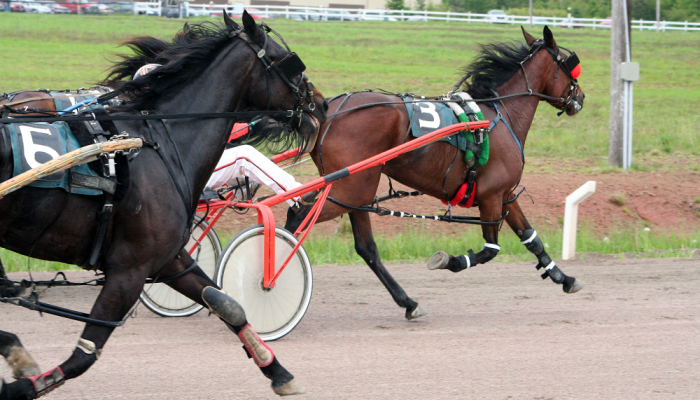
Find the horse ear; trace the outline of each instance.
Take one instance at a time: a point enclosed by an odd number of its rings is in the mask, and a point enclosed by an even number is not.
[[[532,46],[532,45],[536,40],[536,38],[531,35],[526,31],[525,30],[523,26],[521,26],[521,29],[523,33],[525,39],[528,46]]]
[[[190,27],[188,23],[186,22],[183,27],[182,32],[182,36],[185,36],[189,34],[190,32]]]
[[[235,30],[239,28],[239,25],[234,21],[233,21],[225,10],[223,10],[223,15],[225,24],[229,29],[230,30]]]
[[[551,31],[548,27],[549,26],[545,26],[543,32],[543,36],[545,41],[545,45],[551,49],[557,51],[558,49],[556,42],[553,37],[553,35]]]
[[[257,39],[259,26],[258,27],[253,18],[245,9],[242,15],[242,18],[244,29],[246,33],[253,40]]]

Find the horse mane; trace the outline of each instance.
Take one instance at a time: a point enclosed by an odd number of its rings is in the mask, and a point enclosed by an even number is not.
[[[520,68],[520,62],[524,60],[529,53],[529,49],[521,42],[503,43],[481,45],[481,51],[477,56],[464,70],[470,80],[465,81],[462,87],[465,90],[475,99],[482,99],[495,97],[493,90],[507,82]]]
[[[210,65],[214,57],[223,49],[223,44],[232,39],[231,28],[220,26],[207,21],[187,26],[179,32],[170,43],[151,37],[138,37],[122,44],[128,47],[136,54],[130,55],[120,54],[121,61],[116,62],[108,71],[107,77],[99,84],[111,87],[119,87],[131,100],[122,108],[133,110],[152,109],[159,98],[167,95],[182,85],[200,76],[203,70]],[[134,73],[142,66],[149,63],[158,63],[163,65],[136,80],[130,80]]]
[[[122,44],[133,51],[134,55],[116,54],[121,60],[114,63],[102,85],[121,90],[132,100],[122,106],[113,108],[117,111],[124,110],[142,110],[151,108],[159,97],[191,79],[198,77],[222,47],[225,42],[231,38],[231,29],[206,21],[192,25],[188,24],[169,42],[147,36],[137,37]],[[277,153],[296,147],[305,145],[306,139],[293,132],[291,128],[266,117],[252,130],[252,134],[240,139],[238,143],[264,148],[273,153]],[[150,63],[157,63],[161,66],[136,80],[131,79],[139,68]]]

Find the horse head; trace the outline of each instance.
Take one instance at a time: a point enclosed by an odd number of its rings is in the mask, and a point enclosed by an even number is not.
[[[242,17],[243,29],[224,13],[225,24],[233,31],[242,30],[241,36],[247,43],[256,60],[256,69],[251,78],[266,83],[250,88],[246,95],[246,101],[250,107],[258,109],[284,109],[293,111],[289,117],[277,118],[276,122],[285,125],[299,134],[306,139],[317,133],[320,127],[326,120],[325,112],[328,106],[321,92],[317,90],[304,73],[306,67],[297,54],[291,51],[280,35],[271,28],[264,24],[258,25],[245,10]],[[271,38],[270,33],[277,35],[284,47]]]
[[[550,29],[545,25],[543,32],[543,38],[537,39],[522,29],[526,42],[530,49],[530,54],[533,55],[541,49],[544,49],[551,57],[544,57],[552,61],[543,67],[545,76],[551,76],[549,83],[545,85],[545,89],[542,93],[559,98],[556,100],[547,100],[551,105],[570,116],[578,113],[582,109],[585,96],[576,79],[580,76],[581,68],[578,57],[575,53],[565,48],[558,46]],[[561,49],[568,53],[564,54]]]

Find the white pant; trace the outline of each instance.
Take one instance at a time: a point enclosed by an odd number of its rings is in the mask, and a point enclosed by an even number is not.
[[[209,190],[225,186],[233,186],[237,185],[236,178],[242,178],[247,177],[252,181],[262,184],[270,188],[277,194],[282,193],[302,185],[294,179],[294,177],[283,170],[253,147],[248,145],[243,145],[225,150],[206,186]],[[291,206],[295,205],[295,201],[290,199],[286,202]]]

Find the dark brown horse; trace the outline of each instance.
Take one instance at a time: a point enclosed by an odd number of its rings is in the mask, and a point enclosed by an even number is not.
[[[293,378],[247,323],[244,311],[235,301],[217,289],[215,284],[198,267],[181,276],[194,262],[182,248],[189,237],[188,229],[199,196],[223,151],[234,121],[231,116],[219,117],[158,120],[114,120],[117,132],[128,132],[131,137],[143,137],[149,145],[129,162],[129,181],[118,187],[103,249],[100,267],[105,276],[105,283],[89,315],[95,322],[88,322],[71,357],[59,366],[39,376],[31,361],[19,363],[11,357],[17,380],[6,385],[0,378],[0,399],[33,399],[82,374],[97,360],[114,327],[104,323],[122,321],[136,302],[147,278],[176,278],[167,284],[193,300],[205,305],[237,334],[255,363],[272,382],[273,389],[279,394],[294,394],[303,391],[294,383]],[[245,12],[242,28],[225,15],[223,27],[205,23],[191,27],[197,34],[190,40],[176,39],[159,56],[162,66],[149,74],[121,85],[130,100],[125,106],[108,111],[111,116],[128,117],[157,114],[213,113],[276,110],[285,111],[281,121],[295,127],[302,139],[315,132],[325,119],[326,102],[304,76],[301,62],[296,55],[278,44]],[[82,196],[68,193],[62,189],[45,189],[25,187],[0,199],[0,246],[31,257],[85,266],[90,253],[103,203],[103,196]],[[5,134],[0,146],[0,182],[12,177],[12,163],[2,162],[13,156]],[[21,345],[14,335],[0,331],[0,354],[7,357],[21,353]],[[261,139],[285,140],[283,131],[263,131]]]
[[[490,160],[478,170],[476,178],[476,200],[482,221],[497,222],[507,211],[506,221],[527,248],[537,256],[540,267],[545,267],[548,276],[570,294],[581,289],[582,283],[563,274],[547,254],[539,238],[524,216],[517,200],[507,203],[521,178],[524,164],[522,152],[537,107],[542,97],[525,95],[510,97],[499,102],[482,103],[481,108],[486,119],[494,121],[500,116],[512,127],[513,134],[503,121],[498,123],[490,130]],[[538,40],[523,30],[527,46],[503,44],[485,46],[479,56],[467,69],[471,78],[463,87],[475,100],[532,91],[549,97],[547,102],[569,115],[575,115],[582,107],[584,96],[564,62],[568,57],[559,50],[550,30],[545,26],[543,39]],[[408,112],[403,104],[387,104],[361,108],[374,103],[402,103],[400,98],[379,93],[361,92],[330,101],[328,121],[322,127],[317,145],[311,154],[321,174],[329,174],[410,140]],[[400,156],[385,164],[347,177],[333,184],[330,196],[347,205],[357,207],[370,204],[375,197],[381,174],[438,199],[451,200],[466,180],[468,171],[463,152],[444,142],[438,142]],[[425,314],[424,310],[409,297],[382,265],[372,233],[368,212],[348,209],[327,201],[318,220],[326,221],[349,212],[357,252],[365,261],[389,291],[397,304],[406,309],[405,318],[412,319]],[[497,256],[499,225],[482,226],[486,246],[474,254],[470,249],[465,256],[451,256],[443,252],[435,253],[428,262],[429,269],[448,269],[455,272],[487,262]],[[301,219],[290,212],[286,228],[293,232]],[[356,107],[354,111],[338,113]],[[496,103],[503,115],[496,111]]]

